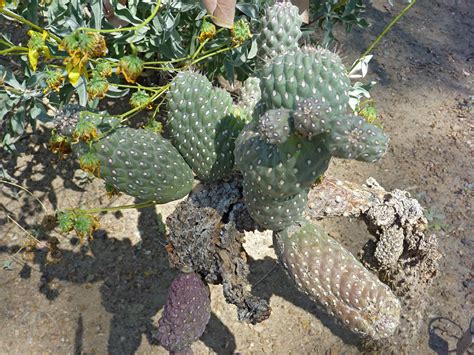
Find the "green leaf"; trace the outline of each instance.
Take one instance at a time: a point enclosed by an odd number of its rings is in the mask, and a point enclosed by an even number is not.
[[[30,116],[32,119],[36,119],[41,113],[42,112],[41,108],[40,108],[36,105],[32,106],[29,111]]]
[[[241,4],[236,4],[236,9],[243,13],[246,16],[250,18],[257,19],[259,16],[258,6],[253,4],[245,3],[239,3]]]
[[[25,111],[24,107],[19,107],[13,114],[10,121],[10,125],[13,133],[18,136],[19,135],[23,134],[27,123],[27,120]]]
[[[2,65],[0,65],[0,79],[4,80],[2,81],[15,89],[23,91],[24,87],[24,85],[20,84],[17,80],[15,76],[10,70],[6,68]]]
[[[5,270],[9,271],[13,270],[13,265],[11,260],[5,260],[2,265],[2,269]]]
[[[79,103],[81,106],[85,106],[87,105],[88,97],[86,87],[86,83],[82,75],[79,80],[75,86],[78,96]]]
[[[247,59],[252,59],[256,57],[258,49],[258,46],[256,40],[252,41],[250,49],[247,56]]]
[[[93,16],[92,26],[96,29],[100,29],[101,27],[102,19],[104,15],[103,10],[103,0],[92,0],[91,3],[91,8]]]
[[[11,152],[12,152],[16,151],[16,148],[12,141],[12,137],[10,133],[6,132],[3,137],[2,144],[3,147],[7,150]]]
[[[130,23],[134,25],[138,25],[144,21],[133,15],[128,8],[120,4],[117,4],[117,8],[115,10],[115,15],[119,18]]]
[[[66,233],[72,230],[74,226],[74,217],[73,213],[69,212],[67,212],[59,211],[57,215],[57,221],[59,230],[63,233]]]
[[[356,6],[357,2],[357,0],[349,0],[346,5],[344,11],[342,15],[343,17],[348,15],[352,13],[354,10]]]
[[[129,93],[129,89],[121,89],[117,87],[112,84],[106,94],[106,97],[115,98],[120,98],[125,96]]]

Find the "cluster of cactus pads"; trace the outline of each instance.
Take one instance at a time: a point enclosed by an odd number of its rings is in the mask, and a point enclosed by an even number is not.
[[[281,261],[300,288],[357,333],[377,338],[391,335],[398,324],[400,305],[391,291],[366,269],[346,250],[314,225],[302,220],[309,190],[325,172],[332,156],[369,162],[378,161],[387,149],[388,139],[381,129],[348,111],[350,81],[340,57],[327,49],[298,46],[301,22],[297,8],[288,3],[277,3],[268,9],[258,41],[261,60],[256,76],[244,83],[240,102],[234,103],[229,93],[212,85],[206,77],[195,72],[181,72],[173,79],[168,95],[168,120],[166,125],[171,143],[158,134],[115,125],[91,146],[100,161],[100,176],[119,190],[141,199],[164,203],[184,196],[192,189],[193,175],[205,183],[230,178],[237,171],[243,175],[243,197],[250,215],[262,227],[275,231]],[[175,305],[170,303],[160,327],[177,338],[184,334],[172,329],[171,322],[185,316],[187,304],[181,304],[178,317],[172,318]],[[167,346],[171,350],[181,350],[182,346]],[[190,278],[184,278],[181,283],[194,283]],[[200,332],[186,328],[195,337]]]

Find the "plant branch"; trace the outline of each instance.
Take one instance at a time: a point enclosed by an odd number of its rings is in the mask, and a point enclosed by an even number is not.
[[[63,211],[73,212],[78,213],[78,212],[87,214],[105,212],[115,211],[129,209],[139,209],[148,207],[156,205],[156,202],[152,201],[146,201],[146,202],[135,204],[118,206],[102,208],[88,209],[82,209],[72,208],[66,209]]]
[[[59,43],[60,41],[61,43],[61,38],[39,26],[19,15],[5,8],[1,9],[0,8],[0,13],[2,13],[6,16],[10,18],[17,20],[17,21],[27,25],[36,30],[42,32],[47,32],[49,36]]]
[[[34,196],[32,192],[31,192],[26,188],[22,186],[4,179],[0,179],[0,183],[1,183],[13,186],[18,188],[26,192],[30,195],[41,205],[42,209],[46,212],[48,212],[48,210],[44,204],[38,198]]]
[[[129,27],[118,28],[110,29],[95,29],[83,27],[76,29],[76,31],[98,32],[99,33],[113,33],[120,32],[137,31],[139,30],[148,24],[148,23],[152,21],[153,19],[157,14],[161,5],[161,0],[157,0],[155,7],[149,17],[144,20],[143,22],[135,26]]]
[[[352,66],[349,72],[353,70],[360,62],[361,60],[369,54],[378,43],[391,28],[394,24],[398,22],[401,17],[415,4],[417,0],[413,0],[410,4],[407,5],[399,15],[395,17],[392,21],[382,32],[370,46],[359,58]]]

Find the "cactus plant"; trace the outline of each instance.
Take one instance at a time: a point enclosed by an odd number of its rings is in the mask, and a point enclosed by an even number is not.
[[[295,50],[278,55],[261,68],[261,82],[262,98],[266,105],[267,109],[276,108],[285,108],[294,110],[299,100],[309,98],[317,95],[322,102],[327,102],[329,110],[339,113],[344,113],[349,100],[348,91],[350,86],[350,82],[345,69],[339,56],[327,49],[307,47]]]
[[[400,312],[400,303],[388,286],[379,281],[376,276],[371,273],[349,252],[315,225],[307,222],[300,222],[275,235],[279,257],[289,274],[294,280],[300,289],[325,307],[327,311],[351,328],[354,332],[369,336],[374,339],[378,339],[386,337],[393,333],[399,322]]]
[[[143,201],[152,200],[158,203],[164,203],[184,197],[192,189],[193,177],[192,172],[179,153],[170,143],[159,135],[149,131],[124,128],[117,128],[113,133],[106,136],[93,145],[93,149],[100,162],[100,176],[119,191],[124,192]]]
[[[76,142],[71,147],[78,157],[82,168],[87,171],[94,173],[105,180],[106,184],[118,191],[126,193],[143,201],[153,201],[157,203],[164,203],[181,198],[190,192],[194,180],[192,171],[174,146],[160,135],[153,132],[141,129],[134,129],[120,125],[120,121],[115,118],[85,111],[77,106],[69,106],[57,113],[56,120],[57,130]]]
[[[295,128],[299,133],[305,137],[310,138],[321,134],[330,132],[331,122],[334,116],[331,112],[329,105],[316,97],[299,100],[296,105],[296,109],[293,115],[293,119]]]
[[[294,221],[299,219],[305,208],[307,201],[308,189],[305,189],[298,193],[285,198],[276,198],[268,197],[263,194],[255,192],[254,188],[251,186],[247,186],[244,182],[243,187],[243,196],[246,202],[247,209],[254,220],[263,228],[273,230],[280,230],[295,222]]]
[[[232,172],[234,163],[233,151],[234,147],[234,141],[245,123],[232,115],[232,99],[229,93],[219,88],[214,88],[207,78],[203,75],[191,72],[185,72],[179,74],[174,78],[168,96],[169,115],[168,120],[168,129],[174,144],[199,179],[206,181],[213,181],[221,179],[227,176]]]
[[[253,187],[255,192],[265,197],[284,198],[300,193],[302,189],[308,189],[327,168],[330,156],[328,151],[322,142],[305,140],[292,133],[285,142],[280,144],[268,144],[258,128],[257,123],[253,121],[242,132],[236,142],[235,156],[237,166],[242,173],[246,184]]]
[[[265,15],[261,21],[261,30],[258,39],[259,55],[264,62],[269,58],[296,48],[298,47],[298,42],[302,34],[300,28],[302,24],[302,20],[299,14],[298,8],[289,2],[278,2],[268,8]]]
[[[372,124],[366,122],[362,117],[350,116],[346,116],[333,121],[330,130],[330,134],[327,140],[327,146],[332,155],[341,158],[355,159],[370,162],[374,162],[380,159],[386,151],[388,143],[388,137],[384,134],[380,128]]]
[[[168,113],[166,127],[172,143],[152,132],[123,127],[111,118],[98,121],[94,115],[85,123],[79,119],[71,133],[73,137],[87,142],[82,162],[84,168],[97,173],[117,189],[140,199],[163,203],[185,196],[191,189],[194,173],[200,181],[213,182],[231,177],[237,169],[242,176],[242,196],[249,214],[261,227],[274,231],[280,259],[300,288],[357,333],[375,338],[385,337],[392,333],[398,324],[400,305],[391,291],[371,274],[347,251],[315,226],[302,221],[309,190],[328,168],[331,156],[372,162],[380,159],[387,149],[388,139],[381,129],[348,112],[350,81],[340,56],[326,49],[298,46],[301,21],[296,8],[288,3],[278,3],[268,9],[258,41],[260,54],[265,60],[256,71],[257,75],[244,83],[240,102],[235,105],[229,93],[213,86],[205,76],[191,71],[182,71],[174,77],[167,95]],[[191,343],[201,335],[209,318],[209,295],[198,275],[188,274],[177,279],[172,285],[159,330],[160,342],[170,351],[187,351]],[[90,130],[87,122],[92,122],[97,131]],[[99,170],[94,169],[94,158],[99,162]]]
[[[269,110],[261,115],[259,118],[259,130],[263,137],[266,142],[270,144],[279,144],[285,142],[289,138],[290,132],[291,118],[290,111],[285,109],[272,109],[274,110]]]
[[[245,114],[247,118],[251,118],[256,105],[260,101],[261,97],[260,83],[260,79],[256,77],[248,77],[243,84],[241,91],[241,94],[238,106]]]
[[[179,274],[171,284],[162,316],[159,321],[158,332],[157,337],[160,343],[164,348],[173,353],[182,352],[192,353],[190,349],[191,344],[197,340],[203,333],[210,318],[210,297],[207,285],[205,285],[200,276],[194,273]]]

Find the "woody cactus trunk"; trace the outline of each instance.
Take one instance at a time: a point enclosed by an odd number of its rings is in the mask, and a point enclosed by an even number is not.
[[[73,128],[60,128],[79,140],[85,128],[92,122],[96,139],[93,144],[78,144],[75,150],[81,156],[95,156],[96,169],[90,169],[114,188],[144,201],[163,203],[181,198],[191,192],[168,219],[168,248],[171,264],[186,273],[193,273],[194,287],[199,287],[201,280],[210,283],[223,283],[226,299],[237,306],[239,319],[256,323],[268,318],[271,310],[267,302],[250,293],[247,280],[248,268],[243,247],[244,231],[268,229],[273,231],[279,260],[298,287],[344,326],[362,336],[379,339],[391,336],[399,324],[401,305],[394,292],[341,245],[313,222],[322,214],[308,222],[308,193],[324,185],[324,174],[332,157],[372,162],[379,160],[387,150],[388,138],[380,128],[351,113],[348,107],[350,83],[346,68],[338,55],[324,48],[298,47],[301,21],[297,9],[288,3],[278,3],[268,8],[258,40],[261,60],[256,76],[244,83],[240,101],[235,104],[229,93],[212,85],[205,76],[192,71],[182,72],[174,77],[167,96],[168,114],[166,126],[170,142],[157,133],[124,127],[118,121],[97,122],[97,117],[88,113],[74,114]],[[188,321],[173,326],[173,317],[167,317],[167,333],[179,328],[179,336],[166,336],[166,348],[172,350],[190,346],[190,342],[173,344],[172,339],[182,339],[184,327],[200,326],[189,331],[193,340],[202,333],[203,322]],[[206,295],[200,298],[187,297],[185,306],[192,310],[194,298],[200,307],[207,307]],[[202,181],[191,193],[194,178]]]

